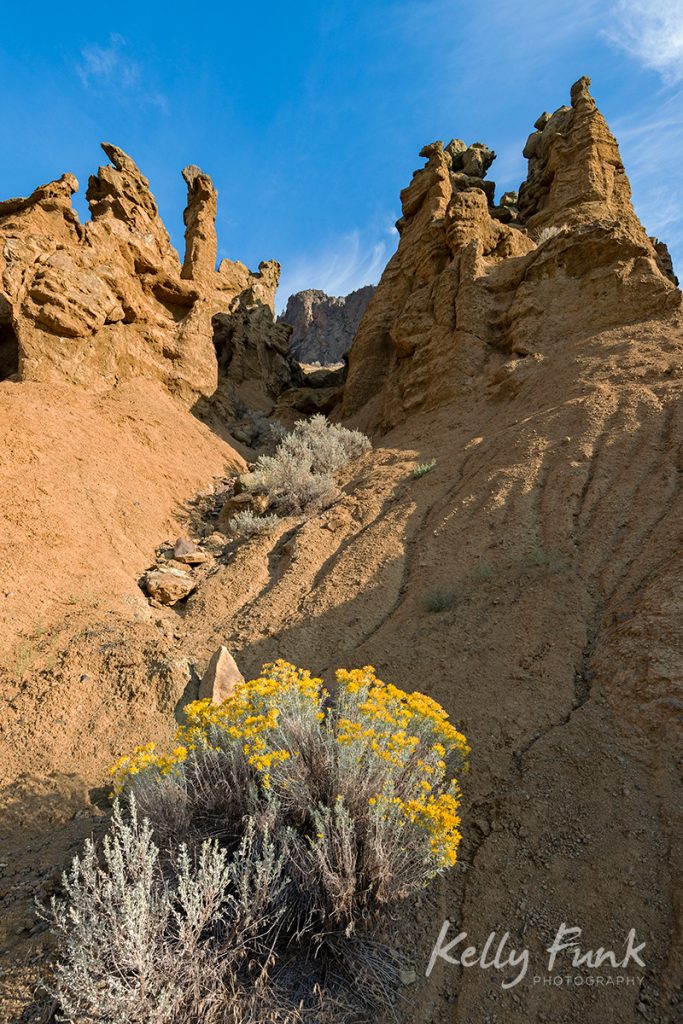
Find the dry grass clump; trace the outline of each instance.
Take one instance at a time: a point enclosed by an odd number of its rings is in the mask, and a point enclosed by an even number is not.
[[[378,1008],[389,1009],[398,986],[399,959],[374,938],[376,927],[400,902],[412,897],[455,862],[460,839],[458,770],[464,766],[470,748],[439,705],[419,693],[409,694],[377,679],[372,668],[337,672],[338,691],[334,698],[307,672],[281,661],[263,667],[263,676],[240,685],[222,706],[203,701],[190,705],[174,751],[164,755],[148,744],[120,761],[113,770],[115,787],[121,796],[100,857],[91,842],[65,879],[66,899],[52,904],[52,919],[61,938],[62,959],[57,969],[56,995],[69,1021],[104,1020],[117,1024],[169,1024],[185,1020],[205,1024],[349,1024],[374,1018]]]
[[[268,494],[269,506],[281,515],[296,514],[313,507],[324,507],[335,499],[337,492],[333,474],[347,463],[370,449],[370,440],[359,431],[353,431],[329,422],[323,415],[315,415],[310,420],[300,421],[280,442],[273,456],[263,455],[255,463],[253,472],[246,478],[247,488],[251,491]]]
[[[230,529],[235,536],[246,539],[258,536],[267,536],[272,534],[276,529],[280,521],[279,517],[271,514],[265,515],[259,515],[250,510],[243,510],[230,518]]]
[[[562,226],[548,226],[542,229],[539,233],[536,240],[538,246],[542,246],[546,242],[560,234],[564,233],[569,229],[564,225]]]

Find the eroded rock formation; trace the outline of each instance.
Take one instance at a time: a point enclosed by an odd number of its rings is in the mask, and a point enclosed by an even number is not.
[[[290,343],[290,352],[302,363],[333,364],[339,362],[350,348],[358,326],[375,291],[375,285],[367,285],[341,297],[329,296],[319,289],[310,289],[296,293],[289,297],[285,311],[278,317],[278,321],[289,325],[293,328]]]
[[[428,161],[402,193],[401,241],[368,307],[351,350],[343,412],[348,415],[364,409],[366,422],[391,427],[409,411],[432,407],[481,384],[481,371],[490,367],[489,385],[503,394],[517,392],[524,381],[533,379],[536,367],[556,345],[616,325],[639,322],[679,309],[681,299],[665,247],[649,238],[632,208],[630,188],[615,140],[589,92],[589,80],[583,77],[571,89],[571,104],[539,118],[524,150],[529,162],[528,176],[518,193],[506,193],[497,207],[494,203],[494,185],[483,179],[494,154],[480,144],[468,148],[456,139],[445,148],[438,141],[421,150]]]
[[[23,645],[0,663],[0,777],[6,782],[0,837],[10,884],[0,892],[0,945],[35,964],[32,913],[35,889],[93,828],[93,799],[114,760],[140,742],[173,743],[176,708],[194,696],[219,643],[227,646],[248,678],[279,656],[331,678],[335,666],[374,664],[385,678],[438,699],[473,743],[472,770],[464,779],[461,864],[440,882],[438,917],[430,900],[393,926],[394,944],[414,966],[405,1024],[482,1021],[680,1024],[683,849],[680,776],[683,580],[683,321],[665,250],[648,239],[631,208],[618,150],[583,81],[574,88],[572,106],[540,118],[531,142],[528,182],[495,204],[483,145],[428,146],[426,163],[405,192],[401,242],[363,319],[351,355],[345,404],[353,422],[394,427],[358,466],[347,468],[335,505],[225,554],[223,543],[212,549],[217,509],[213,488],[191,516],[193,543],[161,543],[157,564],[184,574],[194,587],[182,611],[151,606],[137,584],[152,545],[179,532],[166,518],[224,468],[230,449],[146,379],[97,395],[37,384],[5,386],[0,491],[5,550],[0,627],[3,639],[43,622],[32,664],[22,667]],[[257,276],[234,263],[222,270],[231,299],[218,313],[219,395],[242,389],[262,357],[270,368],[289,331],[267,317],[277,269],[265,263]],[[480,950],[492,932],[531,954],[525,983],[504,988],[507,972],[427,965],[445,916]],[[556,965],[561,987],[546,972],[548,945],[562,921],[582,929],[581,948],[622,950],[630,928],[645,942],[644,969],[610,970],[570,972],[569,954]],[[66,253],[81,252],[66,180],[45,188],[29,213],[35,234],[59,238]],[[189,170],[191,193],[206,204],[186,215],[191,273],[180,287],[211,277],[211,188]],[[38,979],[14,969],[0,989],[0,1019],[20,1020]],[[0,341],[10,364],[19,284],[0,302]],[[151,211],[128,191],[119,201],[141,225]],[[199,548],[217,553],[194,570]],[[19,219],[27,201],[18,200],[10,216]],[[278,402],[304,399],[291,388]],[[231,473],[246,469],[233,451]],[[265,406],[269,388],[255,384]]]
[[[216,270],[216,193],[210,178],[194,165],[182,171],[189,191],[185,213],[186,249],[182,266],[165,229],[147,181],[130,157],[113,145],[102,144],[110,163],[90,178],[86,194],[92,219],[82,225],[70,201],[79,184],[71,174],[35,190],[30,197],[0,202],[0,378],[16,375],[22,380],[71,383],[99,392],[138,375],[157,380],[187,404],[214,393],[219,383],[219,364],[233,392],[248,381],[262,401],[276,396],[296,373],[287,353],[287,331],[274,323],[273,304],[280,266],[272,260],[253,274],[242,263],[223,260]]]

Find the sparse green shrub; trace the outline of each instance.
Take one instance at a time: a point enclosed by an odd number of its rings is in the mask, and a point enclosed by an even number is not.
[[[537,546],[531,550],[531,563],[536,566],[549,568],[551,572],[559,572],[563,567],[562,562],[559,556],[556,552],[548,551],[541,547]]]
[[[270,535],[276,530],[280,520],[278,516],[270,514],[264,515],[259,515],[250,510],[244,510],[234,515],[229,522],[230,530],[235,536],[247,539],[257,536],[265,536]]]
[[[457,590],[452,588],[438,588],[430,592],[425,599],[425,607],[428,612],[433,613],[438,613],[449,610],[455,607],[459,600],[460,596]]]
[[[434,458],[426,462],[418,465],[413,471],[412,475],[414,479],[418,479],[425,475],[433,469],[437,460]]]
[[[8,674],[18,680],[23,679],[26,673],[36,657],[36,651],[31,637],[21,641],[10,651],[4,652],[0,659],[0,668],[4,669]]]
[[[473,582],[484,582],[492,578],[493,572],[492,568],[486,563],[481,562],[470,572],[470,577]]]
[[[323,415],[315,415],[310,420],[298,422],[292,431],[281,440],[274,455],[259,457],[246,481],[249,490],[267,494],[270,506],[282,515],[296,514],[308,509],[326,506],[334,500],[338,492],[332,475],[348,462],[370,449],[370,441],[360,431],[353,431],[329,422]]]
[[[153,745],[139,748],[113,768],[115,785],[128,806],[118,804],[100,864],[92,844],[74,861],[63,902],[53,902],[52,915],[61,939],[62,959],[57,971],[56,995],[68,1019],[109,1021],[113,1024],[277,1024],[348,1024],[375,1019],[377,1008],[387,1009],[398,987],[400,961],[374,937],[375,925],[455,863],[460,837],[458,771],[464,767],[470,748],[439,705],[420,693],[409,694],[377,679],[371,667],[337,674],[338,691],[334,699],[312,675],[282,661],[264,667],[263,676],[240,685],[223,705],[200,701],[186,708],[186,723],[171,754],[159,754]]]

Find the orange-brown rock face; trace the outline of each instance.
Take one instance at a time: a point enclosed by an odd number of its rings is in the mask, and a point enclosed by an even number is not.
[[[571,88],[571,106],[540,117],[525,149],[530,171],[517,196],[508,192],[497,207],[493,203],[493,185],[483,179],[493,154],[479,144],[468,148],[456,139],[445,148],[437,142],[421,151],[429,159],[402,194],[401,240],[362,321],[352,347],[343,413],[358,414],[367,425],[395,426],[411,410],[432,408],[482,385],[482,372],[495,392],[515,394],[553,347],[604,329],[668,315],[680,307],[681,293],[677,290],[664,246],[647,236],[632,207],[630,188],[615,141],[588,90],[589,80],[584,77]]]
[[[242,349],[257,353],[251,361],[258,363],[258,390],[274,397],[289,383],[292,370],[282,329],[273,323],[273,301],[280,265],[263,263],[255,275],[242,264],[224,260],[216,271],[216,192],[209,177],[196,167],[187,167],[183,173],[189,192],[185,213],[186,251],[182,266],[161,220],[149,184],[130,157],[113,145],[102,145],[111,162],[90,179],[86,193],[92,220],[81,225],[70,201],[79,184],[71,174],[36,190],[29,198],[0,202],[0,379],[16,374],[20,380],[73,383],[100,392],[125,379],[142,376],[157,380],[187,404],[216,392],[219,377],[214,338],[214,317],[237,315],[241,328],[246,315],[249,329],[242,331]],[[235,389],[244,384],[244,367],[235,359],[228,374]]]

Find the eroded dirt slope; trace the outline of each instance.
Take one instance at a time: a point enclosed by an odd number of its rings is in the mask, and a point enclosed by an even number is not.
[[[0,627],[4,654],[10,658],[18,637],[45,631],[72,608],[110,599],[133,618],[149,619],[150,610],[135,581],[149,562],[149,553],[168,530],[175,530],[186,499],[217,476],[244,466],[241,457],[190,414],[182,411],[163,391],[142,380],[97,396],[65,386],[5,383],[0,386],[0,517],[2,524],[3,569],[0,590]]]

